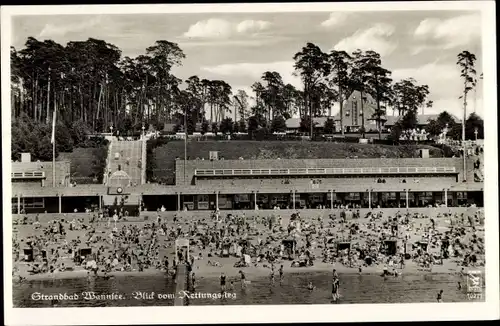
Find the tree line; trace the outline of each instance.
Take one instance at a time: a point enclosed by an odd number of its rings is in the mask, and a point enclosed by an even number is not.
[[[13,118],[17,118],[24,114],[35,121],[49,123],[55,109],[58,113],[58,118],[68,125],[77,120],[81,120],[94,132],[109,131],[113,125],[116,129],[125,126],[139,131],[143,124],[154,124],[157,129],[162,129],[164,122],[172,121],[177,113],[188,107],[191,118],[200,119],[205,113],[205,105],[209,106],[212,120],[219,121],[223,112],[230,106],[231,86],[220,80],[202,80],[194,76],[185,81],[188,86],[186,90],[180,90],[183,81],[170,72],[173,67],[181,65],[185,55],[176,43],[161,40],[146,49],[146,53],[135,58],[121,57],[121,51],[115,46],[104,41],[91,38],[86,41],[69,42],[65,47],[51,40],[41,42],[30,36],[22,50],[11,49],[12,80],[11,81]]]
[[[90,38],[85,41],[71,41],[64,46],[51,40],[40,41],[30,36],[21,50],[11,47],[11,88],[13,121],[25,116],[36,123],[50,124],[53,110],[58,112],[58,121],[69,128],[76,120],[92,132],[107,132],[112,127],[124,134],[153,125],[156,130],[162,130],[165,123],[176,124],[181,130],[185,125],[191,134],[199,123],[203,131],[212,130],[254,131],[263,128],[276,131],[284,128],[284,121],[295,114],[301,118],[301,129],[313,133],[313,118],[332,114],[331,109],[336,101],[340,107],[339,117],[343,117],[343,103],[354,90],[361,93],[361,131],[364,135],[366,119],[376,120],[379,132],[389,109],[402,115],[432,106],[432,101],[428,101],[429,89],[427,85],[421,85],[411,77],[393,83],[391,71],[384,67],[380,54],[371,50],[366,51],[358,50],[351,53],[335,50],[324,52],[316,44],[308,43],[293,56],[295,73],[302,80],[303,90],[283,82],[282,76],[277,71],[267,71],[252,86],[254,104],[250,106],[250,96],[243,90],[233,91],[231,86],[224,80],[210,80],[192,76],[184,81],[173,74],[172,69],[181,65],[186,56],[178,44],[164,40],[158,40],[135,58],[123,57],[120,49],[114,45],[101,40]],[[463,101],[465,113],[468,92],[474,88],[476,83],[474,66],[475,56],[466,50],[459,55],[458,63],[464,83]],[[365,116],[363,106],[368,95],[375,100],[376,108],[371,116]],[[335,121],[328,120],[328,129],[335,128]],[[343,134],[345,129],[341,118],[339,131]]]

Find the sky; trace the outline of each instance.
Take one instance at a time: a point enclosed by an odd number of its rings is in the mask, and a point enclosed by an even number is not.
[[[104,40],[121,48],[123,56],[133,57],[145,53],[145,49],[157,40],[167,40],[178,44],[187,56],[181,67],[176,67],[173,73],[184,80],[193,75],[208,79],[223,79],[231,85],[235,94],[239,88],[254,96],[250,87],[266,71],[278,71],[282,76],[284,81],[302,89],[300,78],[293,76],[293,55],[309,42],[315,43],[325,52],[335,49],[351,52],[357,49],[376,51],[381,54],[383,66],[392,71],[392,78],[396,81],[412,76],[420,84],[428,84],[430,91],[429,99],[434,102],[433,108],[425,110],[425,114],[438,113],[445,110],[459,117],[463,115],[461,99],[462,85],[459,68],[456,64],[458,52],[467,50],[476,54],[478,76],[482,72],[481,39],[481,16],[479,11],[406,11],[342,12],[212,13],[100,15],[60,15],[18,16],[12,17],[12,45],[17,49],[22,49],[29,35],[40,40],[51,39],[62,44],[72,41],[85,40],[91,37]],[[467,112],[475,111],[483,117],[482,100],[482,85],[479,81],[476,94],[471,93]],[[333,114],[338,110],[336,105]]]

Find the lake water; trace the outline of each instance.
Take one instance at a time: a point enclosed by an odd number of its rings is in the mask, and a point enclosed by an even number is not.
[[[175,285],[172,279],[165,276],[122,276],[109,279],[99,278],[91,280],[86,279],[38,280],[14,284],[14,307],[51,307],[53,302],[49,300],[32,300],[33,293],[79,295],[79,300],[60,300],[56,303],[58,307],[106,306],[110,307],[131,306],[169,306],[174,304]],[[340,303],[431,303],[436,302],[437,293],[443,289],[443,302],[469,302],[466,292],[466,279],[457,275],[429,274],[425,275],[408,275],[400,277],[384,277],[373,275],[340,275]],[[236,280],[234,291],[229,291],[235,295],[225,299],[198,298],[189,300],[189,305],[240,305],[263,304],[331,304],[331,273],[317,272],[309,273],[286,274],[282,286],[278,282],[272,287],[267,277],[251,278],[251,282],[244,290]],[[196,292],[220,294],[219,278],[203,278],[198,276]],[[93,292],[97,294],[121,294],[123,299],[113,300],[100,298],[89,300],[82,299],[82,292]],[[306,287],[312,281],[316,289],[310,292]],[[148,299],[146,294],[140,295],[136,292],[150,294],[154,292],[153,299]],[[462,290],[457,289],[459,280],[462,284]],[[161,299],[157,297],[159,293],[165,296]],[[485,301],[484,298],[473,301]]]

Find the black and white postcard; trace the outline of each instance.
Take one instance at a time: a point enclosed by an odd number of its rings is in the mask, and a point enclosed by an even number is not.
[[[499,317],[497,126],[495,3],[490,1],[309,3],[76,6],[22,6],[1,8],[4,271],[4,306],[7,325],[29,325],[269,322],[397,321],[495,319]]]

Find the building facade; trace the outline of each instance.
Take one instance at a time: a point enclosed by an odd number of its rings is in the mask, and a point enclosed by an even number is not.
[[[340,114],[340,110],[334,117],[336,125],[336,131],[341,131],[341,120],[345,131],[346,132],[357,132],[363,125],[366,131],[376,131],[377,129],[376,123],[373,119],[373,114],[375,113],[377,105],[375,101],[371,95],[367,93],[362,93],[354,90],[343,104],[342,117]]]
[[[127,200],[126,206],[142,206],[144,210],[155,211],[163,206],[167,210],[211,210],[272,209],[276,207],[292,209],[303,208],[329,208],[345,206],[364,208],[386,207],[403,208],[438,206],[454,207],[474,204],[481,208],[483,204],[483,182],[474,181],[473,161],[466,162],[468,169],[464,172],[462,158],[417,158],[411,159],[331,159],[299,160],[293,159],[271,160],[200,160],[176,161],[176,185],[145,184],[128,187],[117,187],[95,184],[70,187],[62,185],[54,187],[46,181],[40,188],[21,183],[12,183],[12,212],[42,212],[57,213],[82,212],[87,208],[103,208],[105,195]]]

